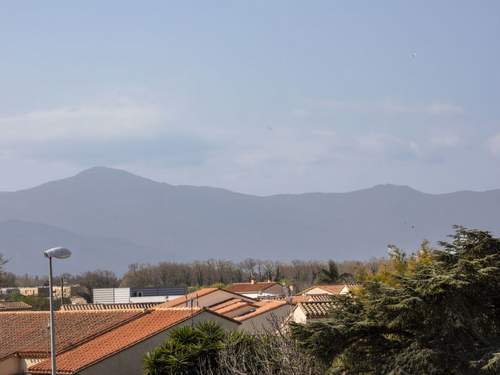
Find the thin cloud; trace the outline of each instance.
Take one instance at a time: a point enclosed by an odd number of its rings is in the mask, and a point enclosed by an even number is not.
[[[67,107],[26,113],[4,117],[0,117],[0,142],[4,143],[19,142],[42,142],[58,140],[73,140],[78,139],[99,140],[151,136],[157,134],[162,128],[168,118],[168,113],[154,106],[133,104],[125,105],[111,105]]]

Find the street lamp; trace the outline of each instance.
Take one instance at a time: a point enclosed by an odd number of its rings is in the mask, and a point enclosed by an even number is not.
[[[49,295],[50,317],[50,338],[51,360],[51,374],[56,375],[57,372],[56,367],[56,348],[55,325],[54,312],[53,301],[52,262],[52,258],[61,259],[65,259],[71,257],[71,252],[69,249],[61,247],[55,247],[44,251],[44,256],[49,259]]]

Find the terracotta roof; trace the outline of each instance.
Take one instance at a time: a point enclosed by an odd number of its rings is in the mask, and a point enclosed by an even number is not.
[[[0,311],[4,311],[23,310],[29,310],[33,307],[32,306],[22,301],[0,301]]]
[[[188,301],[195,300],[196,298],[205,296],[214,292],[221,289],[217,288],[204,288],[191,293],[189,293],[185,296],[181,296],[156,306],[157,309],[169,308],[174,307],[178,307],[184,305],[185,307]]]
[[[254,307],[254,304],[250,303],[249,302],[235,299],[233,302],[224,306],[212,307],[209,309],[223,315],[228,314],[243,307]]]
[[[57,361],[58,373],[63,374],[74,374],[121,351],[138,343],[194,316],[205,310],[197,309],[185,308],[171,308],[173,309],[153,310],[147,312],[139,318],[131,321],[78,346],[62,353],[57,356]],[[35,374],[49,374],[51,369],[51,364],[49,359],[29,367],[29,372]]]
[[[160,304],[160,301],[155,303],[131,303],[109,304],[72,304],[64,305],[59,309],[62,311],[86,311],[119,310],[142,310],[154,308]]]
[[[198,306],[197,305],[196,299],[210,294],[218,291],[225,292],[228,296],[227,301],[237,298],[252,303],[257,300],[225,289],[217,288],[204,288],[197,291],[188,294],[184,296],[178,297],[170,301],[157,305],[154,309],[159,309],[175,307],[190,307],[188,301],[193,301],[194,306]],[[200,306],[198,307],[210,307],[212,306]]]
[[[281,307],[287,305],[288,305],[286,301],[267,301],[263,300],[255,303],[256,307],[257,307],[255,311],[233,318],[236,320],[240,321],[244,321],[246,320],[265,313]]]
[[[298,304],[298,308],[301,308],[307,318],[311,319],[318,318],[323,318],[327,317],[334,306],[334,301],[327,302],[319,301],[310,302],[302,302]]]
[[[243,302],[247,303],[247,302],[237,298],[232,298],[230,299],[212,306],[209,308],[213,311],[217,311],[227,308],[225,307],[230,307],[240,303]]]
[[[28,353],[49,356],[49,333],[48,328],[49,312],[31,312],[23,311],[21,312],[0,312],[0,325],[1,329],[0,340],[0,359],[14,354]],[[139,311],[79,311],[77,312],[56,312],[56,342],[58,351],[62,351],[70,347],[135,318],[143,313]]]
[[[240,293],[262,292],[273,286],[278,285],[282,286],[278,283],[274,282],[257,282],[253,283],[234,283],[230,285],[227,289],[228,291]]]

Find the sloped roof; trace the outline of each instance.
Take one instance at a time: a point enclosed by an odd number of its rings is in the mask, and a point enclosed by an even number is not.
[[[28,310],[32,308],[32,306],[22,301],[0,301],[0,311],[4,311],[23,310]]]
[[[187,294],[188,295],[178,297],[170,301],[165,302],[160,304],[155,307],[155,309],[159,309],[175,307],[189,307],[188,301],[193,301],[194,306],[197,306],[196,299],[203,297],[216,292],[222,292],[228,295],[226,301],[236,298],[252,303],[256,301],[255,299],[225,289],[217,288],[204,288],[197,291]],[[212,307],[210,306],[199,306],[202,307]]]
[[[18,311],[20,312],[0,312],[0,325],[1,329],[0,340],[0,359],[16,354],[27,353],[49,356],[49,332],[48,328],[49,312]],[[140,311],[79,311],[77,312],[56,312],[55,316],[56,322],[56,344],[59,352],[126,322],[144,313]]]
[[[262,292],[276,285],[282,286],[278,283],[274,282],[256,282],[254,283],[234,283],[230,285],[227,289],[229,291],[239,293],[243,293]]]
[[[158,302],[154,303],[130,303],[108,304],[69,304],[61,306],[60,311],[94,311],[125,310],[144,310],[153,308],[159,305],[162,302]]]
[[[218,313],[223,314],[234,310],[244,306],[248,306],[252,304],[243,300],[236,298],[229,300],[210,307],[210,310],[214,311]]]
[[[153,310],[147,312],[142,316],[101,335],[74,348],[57,355],[57,361],[58,373],[63,374],[74,374],[86,368],[134,345],[171,327],[201,313],[204,309],[178,308],[169,308],[171,309]],[[29,372],[35,374],[49,374],[51,370],[51,361],[48,359],[30,367]]]
[[[169,308],[174,307],[178,307],[184,305],[189,301],[194,300],[197,298],[205,296],[220,290],[219,288],[203,288],[201,289],[183,296],[178,297],[169,301],[163,303],[156,306],[157,309]]]
[[[298,308],[301,308],[307,318],[311,319],[320,318],[326,318],[334,307],[334,301],[327,302],[323,301],[310,301],[308,302],[302,302],[298,304]]]
[[[238,321],[243,321],[260,315],[278,308],[288,305],[286,301],[267,300],[269,301],[262,300],[255,303],[256,308],[255,311],[237,317],[233,318]]]
[[[310,302],[321,301],[328,302],[332,300],[332,295],[330,294],[313,294],[311,295],[302,295],[292,296],[291,301],[291,303],[295,305],[302,302]]]

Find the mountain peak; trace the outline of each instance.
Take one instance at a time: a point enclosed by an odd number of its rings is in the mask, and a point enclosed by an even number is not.
[[[152,180],[129,172],[121,169],[119,169],[101,166],[96,166],[82,171],[72,177],[65,180],[69,182],[77,183],[106,186],[120,185],[124,186],[149,185],[160,185],[161,183]],[[168,185],[167,183],[162,185]]]
[[[96,166],[84,170],[78,173],[76,176],[92,176],[113,175],[126,175],[138,177],[140,176],[133,175],[132,173],[120,169],[103,166]]]
[[[373,186],[370,190],[379,191],[400,192],[405,192],[422,193],[417,190],[411,187],[406,185],[386,184],[380,184]]]

